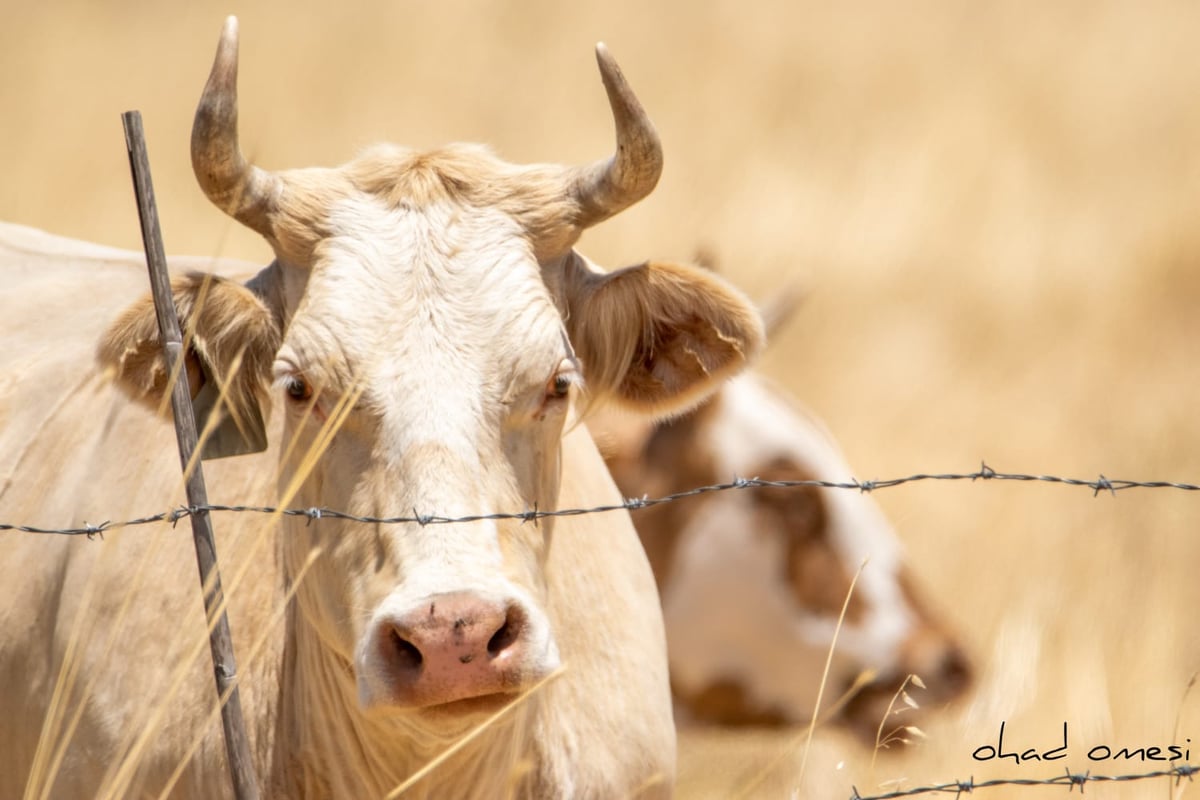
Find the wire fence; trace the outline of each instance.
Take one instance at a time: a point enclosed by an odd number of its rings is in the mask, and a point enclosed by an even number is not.
[[[273,514],[287,516],[305,516],[311,522],[327,519],[345,520],[359,523],[388,525],[417,523],[422,526],[483,521],[517,520],[531,522],[546,518],[578,516],[624,510],[632,511],[718,492],[759,488],[788,488],[811,487],[835,490],[848,490],[866,493],[913,483],[936,481],[993,481],[1038,482],[1091,489],[1095,497],[1102,492],[1114,494],[1131,489],[1172,489],[1191,492],[1200,491],[1200,485],[1170,481],[1145,481],[1108,478],[1102,475],[1095,479],[998,472],[983,462],[978,470],[966,473],[919,473],[904,477],[880,480],[861,481],[853,478],[847,481],[813,480],[765,480],[757,478],[736,478],[726,483],[712,484],[653,498],[647,496],[627,498],[618,503],[590,507],[549,510],[532,509],[518,512],[484,513],[453,517],[434,514],[423,514],[414,509],[411,514],[387,517],[360,516],[334,509],[319,507],[281,509],[269,506],[209,504],[182,506],[167,511],[122,521],[106,521],[67,528],[55,528],[0,522],[0,531],[15,531],[36,534],[82,535],[91,538],[111,530],[163,522],[175,523],[197,514],[217,512]]]
[[[268,506],[209,504],[177,507],[171,510],[122,521],[108,521],[69,528],[55,528],[0,522],[0,531],[100,537],[107,531],[164,522],[173,525],[197,514],[223,512],[306,517],[310,524],[325,519],[335,519],[367,524],[411,524],[428,525],[506,520],[533,522],[544,518],[577,516],[625,510],[633,511],[719,492],[764,488],[794,488],[807,487],[868,493],[883,489],[921,482],[1036,482],[1089,489],[1094,497],[1103,492],[1111,494],[1132,489],[1171,489],[1189,492],[1200,491],[1200,485],[1185,482],[1112,479],[1102,475],[1095,479],[1001,472],[983,463],[977,471],[959,473],[920,473],[898,478],[865,481],[852,478],[845,481],[813,480],[765,480],[757,478],[736,478],[728,482],[703,486],[658,497],[632,497],[615,503],[590,507],[549,510],[532,509],[519,512],[476,514],[455,517],[420,513],[414,509],[411,514],[389,517],[361,516],[330,508],[280,508]],[[1109,775],[1070,772],[1044,779],[968,779],[864,795],[854,786],[848,800],[889,800],[927,795],[953,795],[957,798],[981,789],[1000,787],[1064,786],[1072,792],[1077,785],[1082,792],[1089,783],[1125,783],[1172,777],[1177,785],[1185,779],[1191,782],[1200,771],[1200,765],[1176,764],[1168,768],[1144,773]]]
[[[96,537],[107,531],[164,522],[174,525],[187,518],[203,513],[223,512],[306,517],[310,523],[326,519],[335,519],[367,524],[411,524],[428,525],[506,520],[535,521],[545,518],[578,516],[624,510],[633,511],[719,492],[760,488],[793,488],[808,487],[869,493],[882,489],[923,482],[979,482],[1000,481],[1080,487],[1091,490],[1094,498],[1103,492],[1111,494],[1132,489],[1171,489],[1188,492],[1200,491],[1200,485],[1175,481],[1151,481],[1108,478],[1102,474],[1093,480],[1042,474],[1009,473],[995,470],[984,462],[977,471],[961,473],[918,473],[904,477],[878,480],[765,480],[757,478],[736,478],[728,482],[703,486],[653,498],[647,496],[626,498],[622,502],[591,507],[466,515],[454,517],[418,513],[389,517],[362,516],[323,507],[295,508],[214,504],[182,506],[167,511],[117,522],[109,521],[69,528],[55,528],[0,522],[0,531]],[[1142,773],[1109,775],[1070,772],[1044,779],[1026,778],[968,779],[895,790],[879,794],[862,794],[853,785],[848,800],[890,800],[928,795],[953,795],[957,798],[981,789],[1003,787],[1066,786],[1071,793],[1077,785],[1082,794],[1087,783],[1129,783],[1172,777],[1177,786],[1186,778],[1190,783],[1200,771],[1200,766],[1183,763],[1160,770]]]
[[[862,795],[853,787],[849,800],[888,800],[925,795],[952,794],[957,798],[964,794],[973,794],[975,790],[994,787],[1067,786],[1071,793],[1077,785],[1084,792],[1085,785],[1091,783],[1125,783],[1164,778],[1174,778],[1177,785],[1185,779],[1192,783],[1193,776],[1200,772],[1200,766],[1185,764],[1176,764],[1167,769],[1137,774],[1105,775],[1094,775],[1090,773],[1073,773],[1068,770],[1065,774],[1046,779],[997,779],[978,781],[971,779],[900,790],[874,795]]]

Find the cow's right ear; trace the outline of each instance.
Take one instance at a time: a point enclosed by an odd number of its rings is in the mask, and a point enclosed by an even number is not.
[[[204,440],[203,458],[212,458],[259,451],[267,447],[262,405],[266,402],[273,360],[281,342],[280,322],[257,294],[235,282],[206,273],[192,273],[172,280],[172,292],[186,347],[185,360],[196,413],[197,428]],[[156,409],[165,407],[171,376],[167,368],[152,298],[148,295],[124,311],[105,332],[96,351],[100,364],[108,370],[119,387],[135,401]]]

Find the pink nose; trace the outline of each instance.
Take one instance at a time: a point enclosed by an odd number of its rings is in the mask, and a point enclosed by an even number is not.
[[[391,688],[392,701],[401,706],[422,707],[520,689],[527,672],[529,616],[517,602],[492,600],[466,591],[430,596],[408,612],[379,620],[374,636],[378,664],[384,673],[381,677]]]

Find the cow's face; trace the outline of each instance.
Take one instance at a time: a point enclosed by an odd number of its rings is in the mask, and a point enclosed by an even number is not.
[[[462,516],[554,508],[557,501],[559,441],[585,374],[525,233],[514,218],[490,208],[470,208],[445,195],[418,206],[354,194],[331,205],[323,226],[329,231],[305,269],[285,269],[305,283],[273,364],[273,379],[285,407],[285,441],[297,442],[285,464],[284,483],[295,483],[299,505],[334,507],[362,517]],[[360,697],[368,706],[402,704],[428,705],[480,694],[480,689],[508,690],[545,674],[559,664],[539,578],[553,519],[536,522],[485,520],[463,524],[366,525],[335,521],[316,526],[293,520],[285,540],[293,571],[318,547],[326,551],[310,580],[325,590],[299,596],[312,619],[338,621],[354,610],[352,624],[328,632],[356,668]],[[411,178],[407,153],[375,158],[372,173],[393,172],[396,183]],[[438,658],[455,678],[405,681],[409,672],[432,676]],[[494,181],[482,156],[475,166],[481,182]],[[363,573],[363,554],[371,554],[369,572]]]
[[[868,669],[877,679],[852,697],[843,717],[872,738],[900,682],[910,673],[918,674],[929,690],[913,695],[929,706],[961,694],[971,673],[959,645],[924,608],[912,590],[900,543],[875,503],[862,493],[804,487],[725,492],[642,510],[634,517],[659,582],[667,628],[673,685],[681,702],[698,718],[725,723],[792,723],[810,720],[839,616],[846,605],[825,695],[826,709]],[[657,495],[741,477],[769,480],[850,480],[851,472],[824,431],[760,380],[746,374],[726,384],[712,400],[693,413],[625,441],[609,459],[623,493]]]
[[[601,52],[601,66],[618,124],[619,156],[586,168],[513,167],[478,147],[453,146],[429,154],[379,147],[340,169],[266,173],[246,164],[236,148],[236,28],[228,27],[197,117],[192,150],[198,176],[210,199],[268,238],[278,259],[245,287],[194,277],[175,284],[177,304],[193,332],[191,356],[199,373],[231,389],[232,418],[253,420],[255,409],[235,406],[263,400],[283,416],[281,485],[285,504],[336,509],[357,517],[451,517],[556,508],[561,442],[577,394],[609,396],[641,410],[671,410],[688,404],[741,365],[762,339],[757,315],[740,295],[700,270],[650,263],[608,274],[595,269],[571,248],[581,230],[648,193],[658,175],[658,140],[614,64]],[[440,707],[463,700],[501,700],[550,672],[560,663],[541,576],[554,522],[490,519],[442,524],[361,522],[327,517],[318,522],[288,517],[281,547],[290,576],[307,572],[296,597],[304,618],[354,677],[362,706],[375,709]],[[165,382],[147,302],[121,318],[101,346],[101,357],[133,395],[150,401]]]

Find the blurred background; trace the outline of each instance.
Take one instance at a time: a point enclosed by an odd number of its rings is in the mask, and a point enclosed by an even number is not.
[[[40,4],[0,0],[0,218],[110,245],[141,248],[119,114],[142,110],[168,252],[267,260],[267,247],[214,210],[195,186],[187,153],[192,114],[226,13],[241,17],[242,148],[264,168],[334,165],[379,139],[423,147],[456,140],[485,141],[512,161],[582,162],[610,152],[611,123],[592,54],[595,41],[607,41],[659,128],[668,160],[659,188],[648,200],[585,235],[580,248],[612,268],[652,257],[690,259],[703,248],[753,297],[768,299],[782,284],[799,283],[806,300],[760,366],[828,422],[861,479],[976,469],[982,460],[1001,471],[1200,483],[1200,315],[1200,4],[1186,0],[1018,2],[659,2],[190,2],[56,0]],[[1200,762],[1200,700],[1184,691],[1200,660],[1200,496],[1170,489],[1136,489],[1113,496],[1068,486],[993,483],[911,484],[875,495],[900,530],[929,599],[963,632],[982,673],[971,699],[923,723],[924,743],[876,755],[834,730],[819,730],[803,771],[804,739],[795,732],[685,731],[681,736],[680,793],[683,797],[845,797],[957,778],[1044,778],[1071,770],[1134,774],[1163,766],[1147,759],[1088,762],[1088,748],[1187,744]],[[993,743],[1004,720],[1007,745],[1053,749],[1070,722],[1069,758],[1051,764],[974,761],[974,748]],[[1161,797],[1189,788],[1147,783],[1087,786],[1089,798]],[[989,798],[1053,794],[1053,789],[992,789]]]

